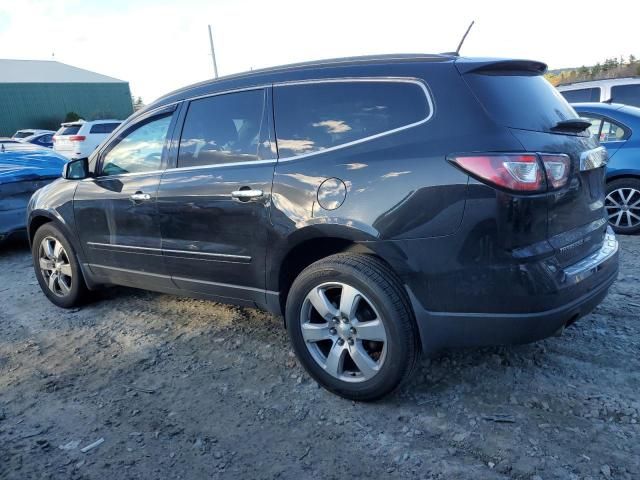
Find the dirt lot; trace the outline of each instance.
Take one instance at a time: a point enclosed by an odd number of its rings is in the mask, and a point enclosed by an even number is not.
[[[466,478],[561,479],[640,478],[640,238],[621,237],[622,273],[603,305],[560,337],[526,346],[444,352],[432,360],[424,360],[413,381],[392,397],[375,404],[358,404],[330,395],[310,380],[294,359],[279,319],[257,311],[123,288],[109,289],[93,304],[71,312],[58,309],[45,299],[35,281],[26,244],[14,242],[0,252],[0,479],[53,478],[265,478]],[[102,443],[83,454],[81,449],[101,439]]]

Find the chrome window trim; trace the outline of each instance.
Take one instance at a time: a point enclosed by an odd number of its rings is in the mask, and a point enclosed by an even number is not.
[[[345,77],[321,79],[314,79],[274,83],[274,87],[280,88],[293,85],[301,85],[325,83],[356,83],[360,82],[367,83],[373,82],[388,83],[409,83],[419,86],[422,90],[426,98],[429,109],[428,116],[419,121],[359,139],[312,152],[286,157],[279,157],[279,161],[293,161],[324,153],[333,151],[366,142],[418,126],[428,122],[435,115],[435,106],[431,97],[427,84],[422,80],[412,77]],[[278,142],[277,133],[276,134],[276,146]]]
[[[277,161],[277,159],[266,159],[262,160],[248,161],[238,162],[234,162],[218,164],[213,164],[199,165],[184,167],[167,168],[164,172],[183,171],[189,171],[194,170],[215,168],[237,166],[255,165],[266,164],[275,164]]]

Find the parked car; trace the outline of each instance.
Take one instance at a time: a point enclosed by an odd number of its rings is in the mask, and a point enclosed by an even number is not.
[[[26,231],[26,211],[28,202],[33,192],[60,177],[66,159],[49,150],[33,146],[26,148],[17,142],[17,149],[12,145],[5,149],[0,149],[0,241],[15,233]]]
[[[37,133],[33,135],[21,138],[20,141],[24,143],[30,143],[42,147],[49,148],[53,148],[53,136],[55,132]]]
[[[567,101],[572,103],[585,102],[605,102],[625,104],[640,107],[640,78],[623,78],[599,80],[560,85],[557,88]]]
[[[13,134],[12,138],[18,140],[40,134],[54,134],[55,132],[51,130],[35,129],[23,129],[17,131]]]
[[[60,154],[70,159],[87,158],[122,122],[119,120],[108,120],[82,121],[63,123],[60,128],[55,134],[53,138],[54,144],[53,149]]]
[[[626,234],[640,233],[640,108],[618,104],[586,103],[578,103],[572,105],[580,116],[589,120],[593,124],[590,128],[592,133],[609,152],[609,159],[606,178],[607,185],[605,206],[610,224],[616,232]]]
[[[170,93],[130,117],[90,158],[68,163],[63,178],[37,192],[29,204],[29,230],[36,276],[45,295],[56,305],[69,308],[81,302],[87,290],[106,284],[118,284],[261,308],[284,316],[291,342],[300,362],[322,386],[349,399],[372,400],[389,393],[410,375],[421,351],[429,353],[444,347],[532,342],[561,331],[601,303],[618,272],[618,244],[604,213],[606,150],[587,132],[588,125],[544,78],[545,64],[534,61],[475,59],[444,55],[401,55],[342,59],[267,69],[205,82]]]

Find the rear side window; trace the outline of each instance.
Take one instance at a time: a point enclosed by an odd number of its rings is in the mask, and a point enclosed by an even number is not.
[[[253,161],[260,159],[262,140],[265,135],[265,91],[260,89],[213,96],[191,101],[186,115],[181,137],[178,156],[178,167],[200,166]]]
[[[640,84],[631,84],[627,85],[620,85],[611,87],[612,101],[616,103],[620,103],[629,105],[638,106],[640,107]]]
[[[283,158],[306,154],[338,146],[424,121],[431,115],[431,107],[423,87],[413,82],[362,80],[364,81],[332,81],[293,85],[284,85],[274,88],[275,125],[279,157]]]
[[[542,76],[515,72],[501,73],[473,73],[466,75],[468,83],[485,109],[497,124],[518,129],[538,131],[548,131],[560,121],[577,118],[577,114],[558,91]]]
[[[102,123],[100,124],[96,124],[91,126],[90,133],[93,134],[108,134],[112,132],[119,126],[119,123]]]
[[[76,135],[79,131],[81,127],[81,125],[69,125],[71,126],[66,126],[62,128],[58,135]]]
[[[570,90],[566,90],[561,92],[561,94],[567,101],[571,103],[586,102],[600,102],[601,94],[600,87],[593,87],[595,88],[590,88]]]

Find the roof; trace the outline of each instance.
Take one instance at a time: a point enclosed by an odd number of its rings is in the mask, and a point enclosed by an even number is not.
[[[607,85],[612,85],[634,83],[640,83],[640,76],[635,76],[631,77],[622,77],[605,79],[589,80],[574,82],[561,83],[556,86],[561,92],[564,89],[568,90],[573,89],[581,88],[602,86]]]
[[[55,61],[45,60],[28,60],[0,59],[0,83],[126,83],[124,81],[111,77]]]

